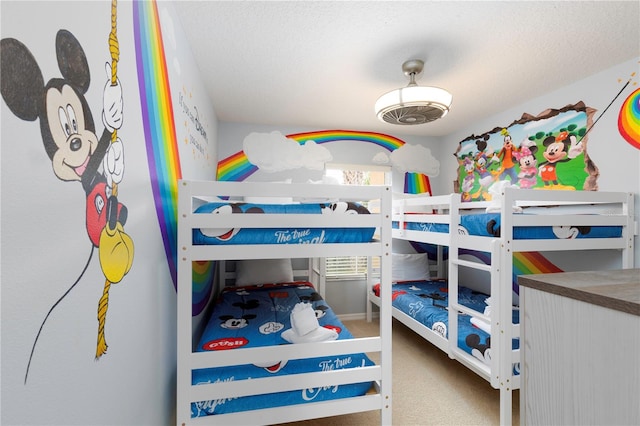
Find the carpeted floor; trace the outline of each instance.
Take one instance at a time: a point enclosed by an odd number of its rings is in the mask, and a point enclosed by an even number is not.
[[[394,425],[499,425],[499,391],[492,388],[488,382],[458,362],[449,358],[445,353],[424,340],[402,324],[394,320],[393,327],[393,412],[392,417]],[[375,411],[290,423],[288,425],[312,426],[321,425],[359,426],[380,424],[379,412]],[[378,335],[377,322],[368,323],[363,320],[343,321],[355,337]],[[513,391],[513,424],[519,424],[519,390]],[[377,361],[376,356],[371,356],[372,360]]]

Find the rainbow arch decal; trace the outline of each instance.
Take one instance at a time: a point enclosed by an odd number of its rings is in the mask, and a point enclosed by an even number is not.
[[[325,130],[291,134],[285,137],[295,140],[302,145],[311,140],[318,144],[339,141],[355,141],[375,144],[388,151],[393,151],[406,143],[402,140],[389,135],[373,132],[366,132],[343,130]],[[250,163],[246,155],[242,150],[218,162],[217,179],[221,181],[242,181],[258,170],[258,167]],[[420,173],[405,173],[404,192],[414,194],[427,192],[432,194],[428,176]]]
[[[177,182],[182,177],[170,87],[157,5],[155,1],[134,1],[133,6],[135,47],[142,116],[150,178],[156,211],[174,288],[177,288],[176,250],[177,246]]]
[[[324,131],[319,131],[291,134],[285,137],[296,140],[299,144],[304,145],[307,141],[312,140],[319,144],[338,141],[355,141],[373,143],[391,152],[406,143],[398,138],[383,134],[371,132],[362,132],[343,130],[326,130]],[[218,164],[217,179],[221,181],[240,181],[245,179],[259,169],[251,163],[250,163],[244,151],[240,151],[222,160]]]
[[[620,110],[618,118],[618,128],[620,133],[628,143],[637,149],[640,149],[640,87],[630,94],[624,102]]]

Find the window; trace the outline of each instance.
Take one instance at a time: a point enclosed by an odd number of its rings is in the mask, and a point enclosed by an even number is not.
[[[351,185],[389,185],[391,178],[391,167],[370,165],[338,164],[327,164],[325,170],[325,176],[340,184]],[[346,257],[329,257],[325,259],[326,273],[326,280],[365,279],[367,275],[368,259],[366,256],[348,256]],[[379,272],[379,258],[376,257],[372,259],[372,269]],[[366,202],[361,203],[368,207]]]

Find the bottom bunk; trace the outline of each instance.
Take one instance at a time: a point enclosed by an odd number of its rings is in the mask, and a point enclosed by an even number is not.
[[[495,268],[476,261],[464,261],[464,266],[490,274],[490,296],[474,289],[484,288],[481,282],[469,282],[469,288],[459,284],[458,280],[432,279],[425,253],[408,255],[393,255],[393,275],[391,288],[392,316],[417,334],[490,383],[491,387],[500,391],[500,414],[501,424],[512,424],[512,391],[520,388],[519,309],[512,304],[510,282],[508,300],[504,297],[506,284],[498,282]],[[380,285],[375,285],[368,291],[367,320],[372,319],[372,305],[381,306]],[[498,243],[491,244],[491,257],[497,259]],[[439,265],[442,261],[439,255],[436,261]]]
[[[491,297],[483,293],[464,287],[458,287],[458,303],[466,310],[457,312],[457,345],[453,347],[449,341],[449,290],[447,281],[443,279],[398,282],[392,286],[392,316],[410,328],[419,335],[464,364],[489,381],[491,377],[492,358],[491,341],[491,325],[488,319],[491,311]],[[380,306],[380,284],[375,284],[368,295],[369,302]],[[519,324],[519,309],[514,306],[512,312],[512,323]],[[513,374],[519,374],[519,363],[513,363]],[[517,350],[519,346],[519,339],[513,339],[512,349]]]
[[[216,303],[196,349],[200,352],[223,351],[240,348],[286,345],[352,339],[353,337],[310,282],[303,281],[287,283],[225,288]],[[373,366],[373,362],[363,352],[341,355],[330,355],[303,359],[271,358],[266,357],[255,363],[194,370],[192,374],[192,384],[197,385],[258,379],[268,377],[289,376],[292,383],[296,381],[295,375],[304,373],[330,371]],[[373,382],[362,382],[291,390],[282,392],[200,401],[191,404],[191,417],[197,417],[323,401],[364,395],[372,388]]]

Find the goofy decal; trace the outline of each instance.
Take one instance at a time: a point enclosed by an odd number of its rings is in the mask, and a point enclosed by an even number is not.
[[[78,278],[51,308],[45,317],[34,341],[25,376],[25,385],[37,341],[45,323],[52,311],[80,280],[91,260],[94,249],[98,249],[99,261],[105,280],[103,294],[98,303],[98,335],[95,358],[99,359],[108,350],[104,333],[110,285],[120,282],[132,267],[134,252],[133,240],[124,230],[129,210],[118,199],[118,185],[122,180],[124,172],[124,145],[116,133],[123,123],[123,108],[122,89],[116,74],[119,51],[115,34],[115,0],[112,5],[112,29],[109,39],[112,63],[107,63],[107,79],[103,93],[103,104],[98,114],[104,125],[104,129],[98,138],[92,112],[85,97],[90,85],[90,78],[88,62],[81,45],[71,32],[64,30],[58,31],[55,42],[56,55],[61,78],[52,78],[45,85],[42,73],[35,58],[23,43],[13,38],[2,39],[0,43],[2,83],[1,94],[7,106],[16,117],[29,122],[38,120],[43,147],[49,158],[54,175],[64,182],[80,182],[86,201],[86,229],[91,246],[89,258]]]

